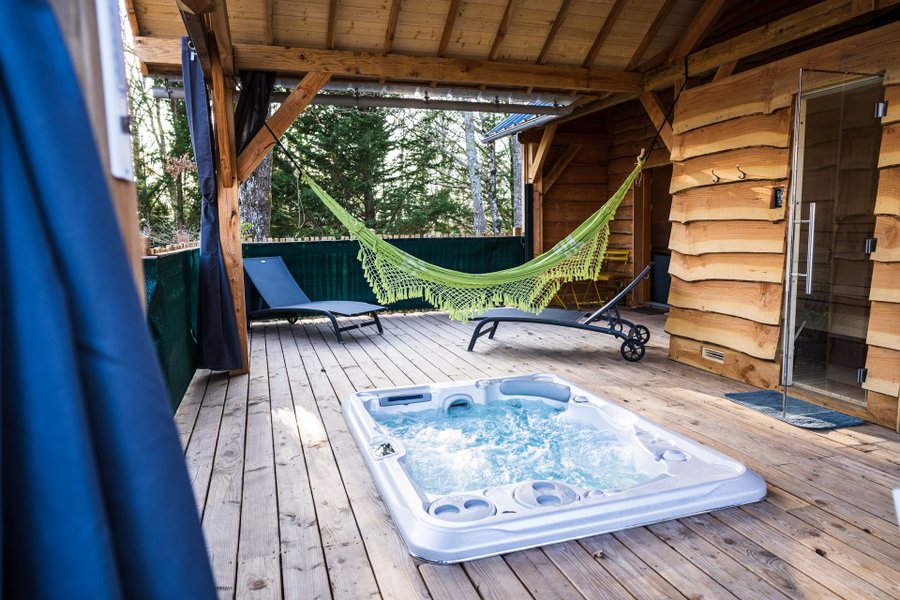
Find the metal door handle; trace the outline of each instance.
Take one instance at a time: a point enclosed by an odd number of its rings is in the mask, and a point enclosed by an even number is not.
[[[809,296],[812,292],[813,265],[814,245],[815,227],[816,203],[809,203],[808,236],[807,259],[806,294]]]
[[[814,256],[815,212],[816,203],[809,203],[809,218],[805,220],[800,219],[799,224],[808,224],[808,232],[806,266],[806,273],[800,273],[796,276],[805,278],[805,291],[806,295],[811,295],[812,291],[813,256]]]

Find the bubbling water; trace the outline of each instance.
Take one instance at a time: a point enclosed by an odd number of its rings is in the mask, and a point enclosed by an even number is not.
[[[568,412],[539,400],[521,398],[453,408],[449,411],[432,409],[408,413],[377,412],[372,416],[392,435],[401,440],[407,451],[405,466],[410,478],[426,493],[440,495],[481,490],[512,483],[535,480],[551,480],[579,487],[608,491],[622,490],[652,479],[656,474],[643,472],[637,468],[633,446],[621,442],[612,429],[603,429],[574,417]]]

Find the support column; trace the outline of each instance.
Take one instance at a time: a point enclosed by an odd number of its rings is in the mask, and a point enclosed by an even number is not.
[[[237,163],[234,128],[234,110],[233,89],[225,79],[216,44],[210,43],[213,115],[213,127],[218,153],[217,186],[217,199],[220,243],[233,301],[236,322],[243,358],[243,368],[232,370],[232,374],[241,374],[249,372],[248,340],[248,326],[244,290],[244,281],[238,193],[238,184],[235,167]]]

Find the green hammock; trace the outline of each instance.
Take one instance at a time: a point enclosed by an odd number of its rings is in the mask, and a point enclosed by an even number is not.
[[[303,174],[303,180],[332,212],[360,244],[358,257],[362,264],[365,276],[381,304],[412,298],[423,298],[438,309],[447,311],[452,319],[463,321],[484,310],[499,306],[512,306],[535,313],[546,307],[565,281],[596,279],[605,255],[609,234],[609,223],[641,169],[646,158],[639,158],[634,169],[611,198],[576,229],[547,252],[517,267],[491,273],[471,274],[447,269],[422,261],[382,239],[355,218],[308,176]]]

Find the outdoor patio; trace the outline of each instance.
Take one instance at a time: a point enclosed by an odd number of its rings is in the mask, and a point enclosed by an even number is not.
[[[540,598],[884,598],[900,596],[900,537],[889,492],[900,479],[900,435],[874,424],[822,433],[798,429],[740,407],[721,396],[724,392],[749,390],[749,386],[667,360],[664,315],[632,314],[629,318],[648,325],[653,334],[644,360],[628,364],[619,355],[619,343],[609,336],[538,326],[501,326],[495,340],[481,339],[472,354],[464,351],[473,325],[452,322],[439,312],[386,315],[384,335],[354,330],[340,346],[324,321],[291,326],[285,321],[253,324],[250,339],[251,374],[233,377],[198,370],[176,416],[221,598]],[[766,479],[770,495],[762,503],[451,566],[422,563],[409,556],[385,509],[342,416],[339,401],[356,390],[531,372],[553,372],[743,462]]]

